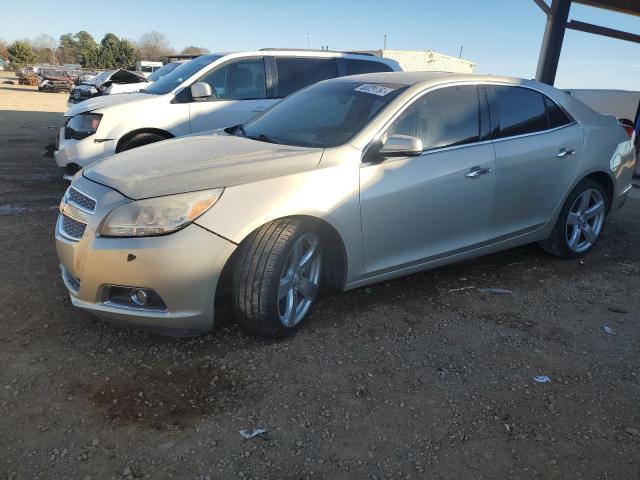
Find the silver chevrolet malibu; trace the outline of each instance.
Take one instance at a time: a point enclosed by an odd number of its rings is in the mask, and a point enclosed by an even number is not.
[[[272,337],[292,334],[302,325],[322,285],[345,290],[537,241],[545,251],[564,258],[580,258],[593,248],[604,228],[607,216],[622,205],[629,190],[636,160],[627,134],[613,117],[603,116],[557,89],[531,81],[510,78],[437,73],[386,73],[355,76],[321,82],[291,96],[247,124],[205,134],[170,140],[128,151],[96,163],[77,174],[61,202],[55,237],[62,275],[74,305],[102,317],[171,334],[193,334],[213,328],[215,304],[229,301],[238,321],[251,332]]]

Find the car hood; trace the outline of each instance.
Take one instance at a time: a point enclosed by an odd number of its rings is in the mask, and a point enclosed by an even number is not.
[[[130,93],[132,94],[107,95],[95,97],[84,101],[68,109],[63,116],[70,117],[81,113],[88,112],[114,105],[118,105],[146,100],[152,97],[156,97],[154,95],[139,93]]]
[[[133,199],[139,199],[235,185],[307,171],[316,168],[320,162],[323,150],[318,148],[307,148],[267,143],[230,135],[208,132],[159,142],[124,152],[94,163],[83,170],[83,175],[90,180],[112,188]]]

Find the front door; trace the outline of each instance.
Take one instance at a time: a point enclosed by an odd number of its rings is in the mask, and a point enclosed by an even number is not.
[[[265,110],[276,101],[268,97],[267,92],[264,57],[251,57],[232,60],[214,69],[198,81],[210,84],[213,95],[209,98],[192,101],[189,105],[190,111],[190,127],[192,133],[221,128],[248,122],[252,118]]]
[[[480,142],[480,110],[477,87],[472,85],[441,88],[425,94],[409,106],[388,129],[382,139],[395,135],[408,135],[422,139],[424,151],[422,155],[411,157],[389,158],[380,163],[363,163],[361,169],[360,193],[365,269],[367,277],[382,275],[397,269],[407,268],[463,250],[486,241],[492,205],[495,178],[493,172],[495,167],[493,145]]]

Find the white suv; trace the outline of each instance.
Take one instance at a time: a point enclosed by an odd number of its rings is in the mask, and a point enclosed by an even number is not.
[[[116,153],[165,139],[244,123],[265,110],[282,98],[306,86],[326,79],[363,73],[397,71],[401,69],[396,61],[368,55],[326,51],[280,50],[265,49],[260,51],[225,54],[207,54],[187,62],[138,93],[96,97],[82,102],[66,110],[66,125],[61,129],[58,148],[55,154],[56,163],[64,169],[65,177],[70,176],[88,164]]]

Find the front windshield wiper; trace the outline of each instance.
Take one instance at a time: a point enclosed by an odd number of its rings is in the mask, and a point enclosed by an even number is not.
[[[245,137],[248,138],[259,141],[269,143],[278,144],[282,144],[283,142],[278,139],[274,137],[268,136],[264,134],[260,134],[256,136],[247,136],[245,132]]]

